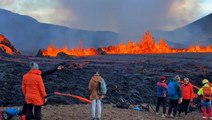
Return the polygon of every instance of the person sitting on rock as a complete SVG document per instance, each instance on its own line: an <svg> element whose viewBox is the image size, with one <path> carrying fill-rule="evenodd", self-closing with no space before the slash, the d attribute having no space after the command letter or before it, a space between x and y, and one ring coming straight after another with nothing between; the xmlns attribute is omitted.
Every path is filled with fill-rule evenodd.
<svg viewBox="0 0 212 120"><path fill-rule="evenodd" d="M96 105L97 103L98 114L98 118L96 119L101 120L101 114L102 110L101 103L101 99L105 96L100 95L99 92L99 84L102 79L103 79L99 74L97 71L96 74L93 75L89 83L88 89L89 89L90 96L89 96L92 101L92 110L91 119L94 120L95 120Z"/></svg>
<svg viewBox="0 0 212 120"><path fill-rule="evenodd" d="M179 75L176 75L174 79L170 79L172 80L168 83L168 90L169 102L169 106L168 115L172 117L175 117L176 116L178 104L181 103L182 97L181 99L182 95L181 87L178 81L180 80L180 79ZM173 114L171 114L172 112L172 108L173 110Z"/></svg>
<svg viewBox="0 0 212 120"><path fill-rule="evenodd" d="M183 97L182 102L180 105L179 113L178 116L180 116L181 112L184 111L185 113L185 119L188 113L188 108L191 101L192 103L193 97L193 92L194 94L193 90L193 86L189 83L189 78L184 78L184 82L181 86L182 92L182 99Z"/></svg>
<svg viewBox="0 0 212 120"><path fill-rule="evenodd" d="M163 112L162 117L165 117L166 109L166 94L168 87L166 83L165 82L166 79L165 76L161 76L160 79L159 83L158 81L157 84L157 103L156 110L156 114L158 114L159 109L161 102L163 106Z"/></svg>
<svg viewBox="0 0 212 120"><path fill-rule="evenodd" d="M210 120L212 120L212 116L211 105L212 89L212 88L209 84L209 81L207 79L203 79L202 82L203 86L201 87L197 93L200 97L201 95L201 103L202 113L203 117L202 115L203 120L207 120L207 113L209 116Z"/></svg>

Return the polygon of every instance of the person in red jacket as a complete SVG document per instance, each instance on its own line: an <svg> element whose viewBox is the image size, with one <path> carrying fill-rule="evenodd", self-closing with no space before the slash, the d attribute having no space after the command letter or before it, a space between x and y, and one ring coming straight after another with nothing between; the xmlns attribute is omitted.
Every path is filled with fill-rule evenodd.
<svg viewBox="0 0 212 120"><path fill-rule="evenodd" d="M26 104L26 118L27 120L31 120L33 117L33 106L34 108L34 116L36 120L41 120L41 106L47 101L46 96L47 96L45 88L42 77L41 76L41 72L37 63L33 62L30 63L31 70L23 76L22 85L22 91L25 98Z"/></svg>
<svg viewBox="0 0 212 120"><path fill-rule="evenodd" d="M185 113L185 117L186 117L188 113L188 108L191 101L192 103L193 98L193 94L194 94L193 90L193 86L189 83L189 78L184 78L184 82L181 86L182 92L182 99L183 99L181 104L180 105L179 113L178 116L180 116L181 112L184 111Z"/></svg>
<svg viewBox="0 0 212 120"><path fill-rule="evenodd" d="M168 87L167 85L165 81L166 81L166 80L165 76L161 76L160 79L159 83L158 81L157 84L157 103L156 110L156 114L160 114L157 112L159 112L159 108L162 102L163 108L163 112L162 117L165 117L166 109L167 95L166 96Z"/></svg>

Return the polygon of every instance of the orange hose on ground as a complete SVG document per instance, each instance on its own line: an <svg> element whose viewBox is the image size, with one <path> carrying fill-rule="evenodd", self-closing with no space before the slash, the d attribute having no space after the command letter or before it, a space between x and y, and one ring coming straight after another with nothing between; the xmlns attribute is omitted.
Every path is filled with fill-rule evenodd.
<svg viewBox="0 0 212 120"><path fill-rule="evenodd" d="M77 95L70 94L66 94L58 92L54 92L55 95L64 96L66 96L74 98L79 100L83 102L91 104L92 102L92 101Z"/></svg>

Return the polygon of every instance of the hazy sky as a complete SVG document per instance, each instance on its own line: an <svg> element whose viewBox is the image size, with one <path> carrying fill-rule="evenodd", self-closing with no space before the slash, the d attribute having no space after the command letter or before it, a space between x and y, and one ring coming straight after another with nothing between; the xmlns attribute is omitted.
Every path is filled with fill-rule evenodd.
<svg viewBox="0 0 212 120"><path fill-rule="evenodd" d="M183 26L204 16L212 12L212 0L0 0L0 8L6 9L17 13L31 16L41 22L48 23L56 24L66 26L73 28L83 29L88 30L102 30L113 31L130 36L136 35L148 30L157 29L168 30L172 30Z"/></svg>

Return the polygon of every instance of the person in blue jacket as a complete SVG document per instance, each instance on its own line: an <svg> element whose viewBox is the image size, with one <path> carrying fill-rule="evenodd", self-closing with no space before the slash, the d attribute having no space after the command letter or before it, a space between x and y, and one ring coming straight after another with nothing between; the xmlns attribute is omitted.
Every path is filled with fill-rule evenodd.
<svg viewBox="0 0 212 120"><path fill-rule="evenodd" d="M169 106L168 115L172 117L175 117L176 116L178 104L180 104L182 101L182 92L181 87L178 81L180 80L180 79L179 75L176 75L174 79L171 80L168 84L168 92L169 102ZM173 109L173 114L171 114L172 112Z"/></svg>

